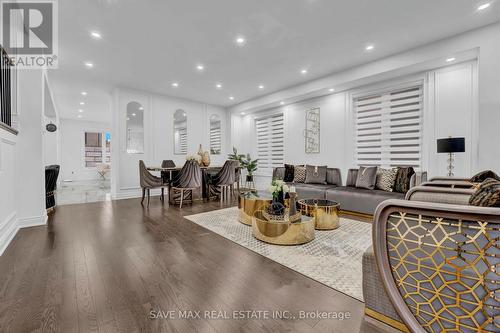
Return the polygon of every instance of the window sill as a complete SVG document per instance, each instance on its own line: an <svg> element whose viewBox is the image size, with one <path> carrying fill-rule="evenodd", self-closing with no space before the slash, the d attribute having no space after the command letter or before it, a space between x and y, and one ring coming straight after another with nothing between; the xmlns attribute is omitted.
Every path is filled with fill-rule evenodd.
<svg viewBox="0 0 500 333"><path fill-rule="evenodd" d="M18 133L18 131L13 128L12 127L8 125L3 123L4 122L0 122L0 129L2 129L15 135L19 134Z"/></svg>

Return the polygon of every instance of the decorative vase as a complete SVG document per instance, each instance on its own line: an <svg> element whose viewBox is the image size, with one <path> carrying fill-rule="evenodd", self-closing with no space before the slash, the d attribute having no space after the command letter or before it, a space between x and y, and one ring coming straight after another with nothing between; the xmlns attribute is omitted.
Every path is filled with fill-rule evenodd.
<svg viewBox="0 0 500 333"><path fill-rule="evenodd" d="M275 197L273 194L273 199L268 209L268 213L273 215L282 216L285 214L284 195L283 191L280 191Z"/></svg>
<svg viewBox="0 0 500 333"><path fill-rule="evenodd" d="M210 160L210 155L208 151L204 151L206 152L203 152L201 162L202 160L202 165L206 167L208 167L209 166L211 161Z"/></svg>
<svg viewBox="0 0 500 333"><path fill-rule="evenodd" d="M294 216L297 212L296 201L297 193L293 192L290 192L289 195L289 214L290 216Z"/></svg>

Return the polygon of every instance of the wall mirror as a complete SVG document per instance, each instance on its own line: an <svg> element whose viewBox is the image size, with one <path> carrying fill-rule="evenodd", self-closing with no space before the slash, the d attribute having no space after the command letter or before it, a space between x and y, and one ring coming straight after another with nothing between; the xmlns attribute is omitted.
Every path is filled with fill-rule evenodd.
<svg viewBox="0 0 500 333"><path fill-rule="evenodd" d="M140 103L136 102L130 102L127 104L126 117L126 145L127 153L132 154L139 154L144 153L144 107Z"/></svg>
<svg viewBox="0 0 500 333"><path fill-rule="evenodd" d="M221 154L222 143L221 130L221 123L220 116L215 114L214 114L209 117L210 125L210 134L209 132L210 138L210 153L213 155L217 155Z"/></svg>
<svg viewBox="0 0 500 333"><path fill-rule="evenodd" d="M177 109L174 114L174 154L179 155L187 155L187 115L185 111L181 109Z"/></svg>

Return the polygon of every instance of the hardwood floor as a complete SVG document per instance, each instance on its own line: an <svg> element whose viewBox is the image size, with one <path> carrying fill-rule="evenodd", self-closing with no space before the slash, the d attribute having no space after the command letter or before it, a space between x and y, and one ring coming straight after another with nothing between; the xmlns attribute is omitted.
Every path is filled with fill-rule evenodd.
<svg viewBox="0 0 500 333"><path fill-rule="evenodd" d="M149 209L143 208L138 199L60 206L49 220L48 226L21 229L0 260L0 332L364 332L379 332L376 328L363 320L363 304L349 297L240 246L185 219L181 216L221 208L220 203L216 202L187 205L181 210L177 207L162 206L158 198L153 197ZM350 318L342 321L334 319L214 319L223 312L213 313L210 319L204 311L226 311L229 316L233 316L233 311L245 310L266 311L289 311L296 316L301 311L325 311L350 312ZM179 319L179 311L201 311L201 319ZM151 318L169 314L172 310L176 319Z"/></svg>

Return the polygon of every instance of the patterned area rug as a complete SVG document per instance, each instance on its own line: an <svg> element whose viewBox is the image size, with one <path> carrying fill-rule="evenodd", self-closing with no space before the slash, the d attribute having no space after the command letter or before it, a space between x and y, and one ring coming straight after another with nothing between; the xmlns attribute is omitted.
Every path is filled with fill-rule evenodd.
<svg viewBox="0 0 500 333"><path fill-rule="evenodd" d="M315 239L307 244L295 246L281 246L268 244L255 239L252 235L252 228L238 222L238 208L223 209L199 214L187 216L185 218L232 241L326 285L363 302L362 289L362 253L372 244L371 233L371 224L344 218L341 218L339 229L330 231L316 231Z"/></svg>

